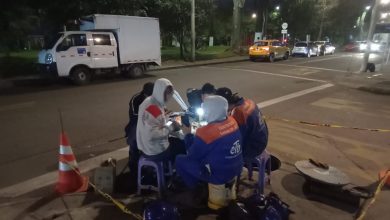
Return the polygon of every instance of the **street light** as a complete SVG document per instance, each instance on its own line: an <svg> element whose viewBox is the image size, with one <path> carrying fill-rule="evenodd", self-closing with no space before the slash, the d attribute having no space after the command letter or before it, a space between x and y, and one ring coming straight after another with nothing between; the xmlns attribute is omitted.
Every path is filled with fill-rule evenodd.
<svg viewBox="0 0 390 220"><path fill-rule="evenodd" d="M280 6L276 6L275 8L278 12L280 10ZM390 1L390 0L389 0L389 1Z"/></svg>
<svg viewBox="0 0 390 220"><path fill-rule="evenodd" d="M254 20L257 16L257 14L255 13L254 14L253 12L252 17Z"/></svg>
<svg viewBox="0 0 390 220"><path fill-rule="evenodd" d="M371 9L371 6L366 6L365 9L367 11Z"/></svg>
<svg viewBox="0 0 390 220"><path fill-rule="evenodd" d="M381 19L386 19L388 15L388 13L381 13Z"/></svg>

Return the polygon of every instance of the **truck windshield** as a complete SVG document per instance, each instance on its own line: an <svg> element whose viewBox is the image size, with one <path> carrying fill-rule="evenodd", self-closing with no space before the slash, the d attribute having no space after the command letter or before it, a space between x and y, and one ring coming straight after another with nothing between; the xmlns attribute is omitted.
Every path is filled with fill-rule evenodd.
<svg viewBox="0 0 390 220"><path fill-rule="evenodd" d="M62 33L59 33L54 35L45 36L45 37L44 41L45 39L44 49L52 49L56 43L63 35Z"/></svg>

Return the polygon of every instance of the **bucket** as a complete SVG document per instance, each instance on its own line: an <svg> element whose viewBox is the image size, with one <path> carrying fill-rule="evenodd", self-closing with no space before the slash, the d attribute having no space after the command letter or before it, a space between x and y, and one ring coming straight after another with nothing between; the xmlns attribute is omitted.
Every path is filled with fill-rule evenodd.
<svg viewBox="0 0 390 220"><path fill-rule="evenodd" d="M236 185L237 179L236 177L228 183L227 184L223 184L217 185L209 183L208 186L209 191L208 206L210 209L217 210L224 207L228 206L228 205L231 200L235 200L237 196L236 193Z"/></svg>

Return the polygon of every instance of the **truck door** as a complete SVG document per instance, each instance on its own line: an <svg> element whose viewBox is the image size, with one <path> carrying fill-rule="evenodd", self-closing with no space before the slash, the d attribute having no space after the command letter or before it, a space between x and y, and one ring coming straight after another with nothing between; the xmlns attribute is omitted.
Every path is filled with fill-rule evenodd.
<svg viewBox="0 0 390 220"><path fill-rule="evenodd" d="M95 68L105 68L118 67L117 51L116 47L117 48L115 39L113 35L114 34L106 33L92 33L93 45L91 49L91 55L94 65Z"/></svg>
<svg viewBox="0 0 390 220"><path fill-rule="evenodd" d="M69 76L71 68L77 65L81 64L86 65L91 68L92 64L92 59L88 55L90 51L90 46L88 46L86 34L70 34L63 38L62 42L57 45L56 50L56 59L58 72L59 76Z"/></svg>

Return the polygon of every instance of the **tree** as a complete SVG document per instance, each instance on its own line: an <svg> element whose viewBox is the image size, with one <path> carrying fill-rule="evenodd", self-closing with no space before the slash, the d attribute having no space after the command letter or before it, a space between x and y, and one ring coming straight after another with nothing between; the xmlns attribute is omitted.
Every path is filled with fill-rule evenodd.
<svg viewBox="0 0 390 220"><path fill-rule="evenodd" d="M34 28L39 22L39 20L32 8L28 7L24 1L7 1L3 3L2 8L3 8L0 12L0 32L2 33L0 36L0 49L6 52L7 55L9 55L10 50L21 49L25 46L23 42L27 39L28 33L32 32ZM22 6L18 4L23 3Z"/></svg>
<svg viewBox="0 0 390 220"><path fill-rule="evenodd" d="M289 24L289 32L293 38L304 39L307 34L314 35L317 31L318 22L317 17L318 19L316 8L316 0L285 0L283 3L283 7L281 7L281 16L283 20Z"/></svg>
<svg viewBox="0 0 390 220"><path fill-rule="evenodd" d="M231 45L233 50L237 50L240 45L239 46L240 42L241 20L241 11L244 5L245 1L246 0L233 0L234 5L233 10L233 31L231 41Z"/></svg>

